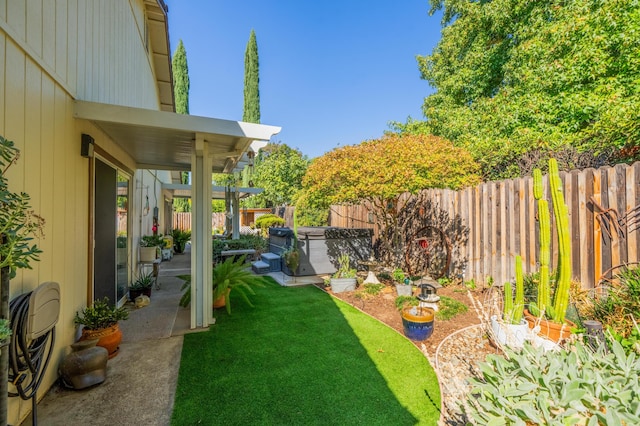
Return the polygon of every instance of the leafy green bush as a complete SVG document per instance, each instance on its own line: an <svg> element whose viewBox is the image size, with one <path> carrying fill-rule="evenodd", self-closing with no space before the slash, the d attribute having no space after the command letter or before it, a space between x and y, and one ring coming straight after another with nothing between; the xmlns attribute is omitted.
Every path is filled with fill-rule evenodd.
<svg viewBox="0 0 640 426"><path fill-rule="evenodd" d="M374 295L378 295L385 287L385 285L383 284L370 283L367 283L363 284L363 291L368 294Z"/></svg>
<svg viewBox="0 0 640 426"><path fill-rule="evenodd" d="M392 275L393 281L399 284L404 284L405 277L406 277L405 273L399 268L397 268L392 271Z"/></svg>
<svg viewBox="0 0 640 426"><path fill-rule="evenodd" d="M255 221L255 226L262 230L263 236L267 237L268 228L276 226L284 226L286 220L274 214L266 214L258 217Z"/></svg>
<svg viewBox="0 0 640 426"><path fill-rule="evenodd" d="M481 376L469 379L474 387L464 402L460 406L473 424L511 424L515 425L536 424L567 424L602 425L640 424L640 385L638 379L640 368L640 359L633 354L626 355L620 343L613 341L611 353L600 347L596 352L583 343L576 342L564 349L546 352L541 348L536 348L527 342L519 352L505 347L505 356L489 355L486 363L480 364Z"/></svg>
<svg viewBox="0 0 640 426"><path fill-rule="evenodd" d="M468 307L464 303L460 302L455 299L445 296L441 296L439 303L439 308L434 317L438 320L449 320L459 314L464 313L468 311Z"/></svg>

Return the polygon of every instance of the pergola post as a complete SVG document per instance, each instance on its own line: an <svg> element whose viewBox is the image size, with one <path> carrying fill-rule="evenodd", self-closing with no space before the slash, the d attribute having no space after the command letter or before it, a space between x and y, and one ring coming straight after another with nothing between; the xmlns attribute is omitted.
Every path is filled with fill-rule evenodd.
<svg viewBox="0 0 640 426"><path fill-rule="evenodd" d="M212 161L209 152L209 144L201 133L196 133L196 135L191 164L192 170L192 214L191 293L191 328L208 327L212 322L212 225L211 221L212 213L211 201L212 195L211 175Z"/></svg>
<svg viewBox="0 0 640 426"><path fill-rule="evenodd" d="M232 239L240 239L240 217L239 213L240 209L240 194L236 185L235 191L232 192L231 197L232 203L231 201L232 221Z"/></svg>

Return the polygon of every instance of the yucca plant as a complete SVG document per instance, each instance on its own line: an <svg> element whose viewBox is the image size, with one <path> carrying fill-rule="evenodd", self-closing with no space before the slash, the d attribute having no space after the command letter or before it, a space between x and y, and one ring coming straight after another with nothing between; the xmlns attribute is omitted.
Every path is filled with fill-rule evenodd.
<svg viewBox="0 0 640 426"><path fill-rule="evenodd" d="M232 292L237 292L248 305L254 307L247 295L255 295L253 288L255 286L263 287L266 281L264 277L256 275L250 270L245 263L245 256L238 258L235 262L233 257L229 257L223 262L219 263L213 268L212 279L213 294L212 301L224 295L226 296ZM190 304L191 298L191 275L182 275L178 277L185 281L182 287L184 292L179 302L180 306L186 307ZM226 298L226 308L228 313L231 314L231 306L230 297Z"/></svg>

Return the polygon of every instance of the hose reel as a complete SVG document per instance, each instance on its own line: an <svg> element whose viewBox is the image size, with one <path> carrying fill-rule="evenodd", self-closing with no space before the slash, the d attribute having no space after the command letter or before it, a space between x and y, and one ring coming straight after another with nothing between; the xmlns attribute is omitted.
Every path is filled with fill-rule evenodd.
<svg viewBox="0 0 640 426"><path fill-rule="evenodd" d="M12 334L9 347L9 382L15 386L17 392L9 392L10 397L20 397L24 400L32 399L32 414L33 426L37 425L37 392L44 376L55 342L55 326L59 318L60 304L60 288L57 282L45 282L34 290L16 297L10 303L10 318L12 329Z"/></svg>

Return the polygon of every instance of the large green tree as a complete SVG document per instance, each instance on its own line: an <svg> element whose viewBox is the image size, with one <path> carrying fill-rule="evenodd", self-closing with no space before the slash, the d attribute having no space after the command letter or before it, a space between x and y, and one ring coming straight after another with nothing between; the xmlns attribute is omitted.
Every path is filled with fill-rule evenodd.
<svg viewBox="0 0 640 426"><path fill-rule="evenodd" d="M529 152L540 151L550 153L562 151L570 147L578 152L599 154L607 150L618 151L635 147L640 139L640 3L636 0L502 0L484 1L462 0L430 0L433 12L443 10L442 38L430 56L417 57L421 74L437 91L425 99L423 110L427 120L427 131L451 140L458 146L466 147L481 164L486 178L512 177L519 174L518 161Z"/></svg>
<svg viewBox="0 0 640 426"><path fill-rule="evenodd" d="M259 152L255 162L255 171L250 177L256 187L263 188L264 192L246 200L245 205L249 207L272 207L292 204L297 192L302 188L302 179L306 172L309 162L308 158L298 150L281 143L270 143ZM249 184L245 181L244 185Z"/></svg>
<svg viewBox="0 0 640 426"><path fill-rule="evenodd" d="M244 92L244 97L243 122L260 123L260 106L259 83L259 67L258 50L255 32L252 28L249 40L246 47L245 56Z"/></svg>
<svg viewBox="0 0 640 426"><path fill-rule="evenodd" d="M338 148L313 161L302 181L302 189L296 209L300 208L298 218L316 215L319 209L326 209L332 204L365 204L374 215L382 235L393 234L392 230L399 230L398 219L402 209L401 196L405 193L417 193L424 188L445 188L458 189L480 183L479 167L464 148L455 148L451 142L435 136L402 134L390 134L378 140L366 141L358 145ZM399 264L397 246L400 242L396 235L393 239L384 240L386 254L394 263Z"/></svg>
<svg viewBox="0 0 640 426"><path fill-rule="evenodd" d="M188 72L187 56L185 47L181 39L180 39L176 50L172 59L172 67L174 87L174 95L176 112L180 114L189 114L189 96L190 84ZM190 212L190 204L188 199L174 199L174 209L178 212ZM181 184L189 184L188 172L181 172Z"/></svg>

